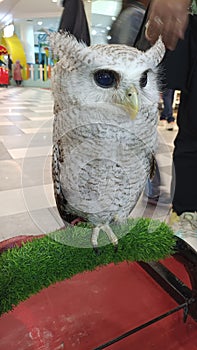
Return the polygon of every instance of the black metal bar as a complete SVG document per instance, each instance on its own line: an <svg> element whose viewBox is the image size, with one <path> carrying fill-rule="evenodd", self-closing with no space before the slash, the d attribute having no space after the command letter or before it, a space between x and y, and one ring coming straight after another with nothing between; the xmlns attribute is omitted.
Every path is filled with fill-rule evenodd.
<svg viewBox="0 0 197 350"><path fill-rule="evenodd" d="M197 322L197 252L188 244L183 240L177 237L176 251L173 257L182 263L188 273L191 283L192 289L189 288L180 280L168 269L164 265L159 262L153 262L149 263L139 262L137 263L167 292L174 300L180 304L180 305L173 309L133 329L106 343L101 345L93 350L102 350L143 329L178 311L182 308L184 310L183 315L183 322L186 322L189 313L193 319Z"/></svg>
<svg viewBox="0 0 197 350"><path fill-rule="evenodd" d="M138 262L139 265L147 272L148 272L151 277L158 282L160 286L179 304L183 303L184 302L192 297L192 293L190 289L181 281L167 268L159 262L149 262L151 263Z"/></svg>
<svg viewBox="0 0 197 350"><path fill-rule="evenodd" d="M182 309L187 309L189 304L192 304L194 301L192 298L184 303L155 318L123 334L93 349L94 350L101 350L106 348L112 345L137 332L157 322Z"/></svg>
<svg viewBox="0 0 197 350"><path fill-rule="evenodd" d="M176 252L174 256L174 258L183 264L189 276L192 288L191 290L192 294L192 298L194 298L195 302L190 305L189 308L189 314L196 322L197 320L197 253L187 242L182 239L177 237Z"/></svg>
<svg viewBox="0 0 197 350"><path fill-rule="evenodd" d="M163 289L177 302L180 304L190 298L195 299L195 302L190 305L188 312L191 317L197 322L197 253L188 243L181 239L182 238L177 237L176 251L173 257L175 259L182 263L186 270L191 281L192 289L189 288L181 281L168 269L164 265L159 262L153 262L149 263L139 262L138 263Z"/></svg>

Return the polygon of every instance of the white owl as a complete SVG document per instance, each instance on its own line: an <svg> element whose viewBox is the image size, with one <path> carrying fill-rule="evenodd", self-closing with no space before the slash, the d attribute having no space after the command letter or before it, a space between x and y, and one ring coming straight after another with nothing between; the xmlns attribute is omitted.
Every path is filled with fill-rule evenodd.
<svg viewBox="0 0 197 350"><path fill-rule="evenodd" d="M146 52L142 52L134 48L123 45L96 45L88 47L83 43L79 43L75 38L67 33L63 34L55 33L50 38L53 54L59 58L53 70L52 79L52 89L54 97L54 104L53 151L52 162L54 190L57 206L60 214L65 223L70 223L78 217L93 224L92 241L93 248L97 248L99 232L101 229L106 232L111 242L116 246L118 241L110 226L111 222L122 222L126 220L139 199L152 168L152 162L157 136L158 107L159 93L157 80L158 66L164 56L165 48L160 38L155 45Z"/></svg>

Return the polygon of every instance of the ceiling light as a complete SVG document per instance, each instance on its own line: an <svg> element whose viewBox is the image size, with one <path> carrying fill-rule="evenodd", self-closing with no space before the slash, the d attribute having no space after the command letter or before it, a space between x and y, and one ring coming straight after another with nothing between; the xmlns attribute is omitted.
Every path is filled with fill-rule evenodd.
<svg viewBox="0 0 197 350"><path fill-rule="evenodd" d="M44 23L42 21L38 21L37 23L38 25L42 25Z"/></svg>

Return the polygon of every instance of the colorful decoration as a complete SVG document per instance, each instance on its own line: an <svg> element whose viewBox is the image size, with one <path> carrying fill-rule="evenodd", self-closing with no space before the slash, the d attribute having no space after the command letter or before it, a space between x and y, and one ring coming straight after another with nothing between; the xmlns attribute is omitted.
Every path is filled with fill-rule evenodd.
<svg viewBox="0 0 197 350"><path fill-rule="evenodd" d="M44 47L44 50L47 57L49 57L49 48L48 47Z"/></svg>
<svg viewBox="0 0 197 350"><path fill-rule="evenodd" d="M23 80L27 79L26 78L26 73L25 69L26 65L26 57L24 49L22 44L20 40L15 33L12 37L2 37L1 41L2 45L2 46L6 47L8 52L10 53L13 63L14 63L18 60L20 60L20 62L23 67Z"/></svg>
<svg viewBox="0 0 197 350"><path fill-rule="evenodd" d="M8 54L8 52L5 46L1 45L0 46L0 55L4 55Z"/></svg>

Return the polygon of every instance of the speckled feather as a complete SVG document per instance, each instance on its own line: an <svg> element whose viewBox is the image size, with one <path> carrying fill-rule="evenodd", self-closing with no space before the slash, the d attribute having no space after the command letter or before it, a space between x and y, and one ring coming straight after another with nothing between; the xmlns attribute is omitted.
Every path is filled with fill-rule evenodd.
<svg viewBox="0 0 197 350"><path fill-rule="evenodd" d="M53 70L52 81L52 88L54 97L53 158L53 176L55 197L60 214L65 222L69 222L79 216L95 225L106 224L115 221L122 221L127 218L136 204L151 171L154 152L157 140L157 129L159 90L157 80L158 66L166 50L160 38L153 48L144 53L124 45L98 45L86 47L84 43L78 43L75 38L67 34L56 33L50 36L53 53L60 58ZM125 98L125 92L131 85L136 87L138 94L140 108L136 118L132 120L122 104ZM119 78L118 85L111 88L102 88L95 83L94 74L99 69L112 70L118 74ZM141 86L140 79L146 70L148 74L146 87Z"/></svg>

